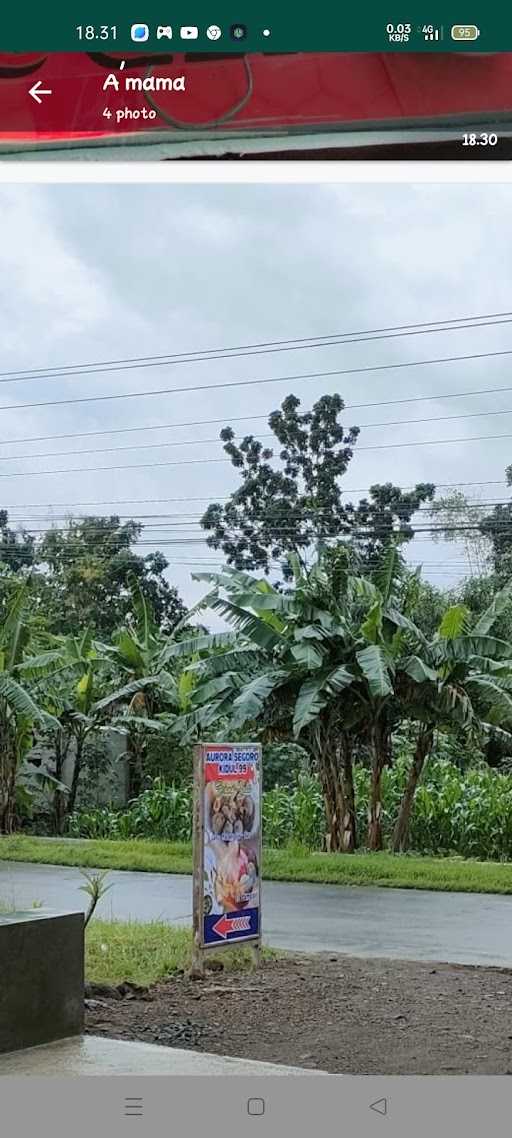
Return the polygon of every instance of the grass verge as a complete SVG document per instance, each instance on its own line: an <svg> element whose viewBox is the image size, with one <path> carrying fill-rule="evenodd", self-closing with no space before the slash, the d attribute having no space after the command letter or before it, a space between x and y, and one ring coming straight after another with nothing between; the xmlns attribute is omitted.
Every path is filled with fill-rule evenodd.
<svg viewBox="0 0 512 1138"><path fill-rule="evenodd" d="M127 980L142 986L148 986L181 970L190 968L192 939L190 929L174 928L164 923L156 922L145 924L125 922L93 920L88 927L86 935L85 973L87 981L96 983L117 984ZM233 948L218 956L222 961L226 970L250 966L250 955L247 950Z"/></svg>
<svg viewBox="0 0 512 1138"><path fill-rule="evenodd" d="M263 869L265 879L293 882L304 882L487 893L512 894L512 863L486 862L459 858L364 853L345 855L314 853L298 848L280 850L265 850ZM0 837L0 859L72 866L190 874L192 869L191 849L189 844L141 840L116 841L110 840L50 840L27 836Z"/></svg>

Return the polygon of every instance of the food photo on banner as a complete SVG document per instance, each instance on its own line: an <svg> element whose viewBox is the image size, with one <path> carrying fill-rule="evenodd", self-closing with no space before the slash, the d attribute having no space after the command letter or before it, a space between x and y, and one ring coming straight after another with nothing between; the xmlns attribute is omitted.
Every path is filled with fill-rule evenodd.
<svg viewBox="0 0 512 1138"><path fill-rule="evenodd" d="M197 922L201 924L200 939L204 947L235 941L259 941L261 931L260 910L261 836L261 746L252 744L204 744L199 748L196 791L200 797L202 809L196 825L196 872L201 874L201 901L202 913Z"/></svg>

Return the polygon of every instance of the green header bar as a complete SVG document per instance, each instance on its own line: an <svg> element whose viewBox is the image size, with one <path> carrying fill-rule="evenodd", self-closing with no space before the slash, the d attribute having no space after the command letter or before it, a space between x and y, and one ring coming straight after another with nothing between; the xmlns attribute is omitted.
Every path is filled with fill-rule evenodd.
<svg viewBox="0 0 512 1138"><path fill-rule="evenodd" d="M372 0L348 4L342 0L297 0L296 4L288 0L176 0L82 0L78 3L55 0L46 5L29 0L24 4L7 5L1 20L0 52L90 52L147 54L202 53L375 52L461 52L490 53L512 51L512 5L483 3L479 0L448 0L444 3L412 0Z"/></svg>

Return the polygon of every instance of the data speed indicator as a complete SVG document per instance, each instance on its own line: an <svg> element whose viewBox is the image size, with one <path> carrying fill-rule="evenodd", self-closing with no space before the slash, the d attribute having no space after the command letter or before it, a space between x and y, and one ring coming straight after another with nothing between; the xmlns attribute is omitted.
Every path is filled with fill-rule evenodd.
<svg viewBox="0 0 512 1138"><path fill-rule="evenodd" d="M408 43L410 39L412 31L412 25L409 23L388 23L386 26L386 32L390 43Z"/></svg>

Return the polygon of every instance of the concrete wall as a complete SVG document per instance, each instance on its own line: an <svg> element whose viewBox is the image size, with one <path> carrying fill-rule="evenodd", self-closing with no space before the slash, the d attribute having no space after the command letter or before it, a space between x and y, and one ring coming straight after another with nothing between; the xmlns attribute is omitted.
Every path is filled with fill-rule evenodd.
<svg viewBox="0 0 512 1138"><path fill-rule="evenodd" d="M84 791L87 783L87 805L107 805L112 804L117 807L123 807L127 804L129 795L129 773L127 760L123 756L126 749L126 738L117 732L110 731L98 737L107 752L109 771L105 774L100 774L93 789L88 780L81 775L82 791L79 784L77 806L84 805ZM37 761L37 770L52 773L53 769L52 751L40 743L28 754L28 762ZM62 780L65 785L71 786L74 766L73 743L64 766ZM44 792L38 796L42 805L44 798Z"/></svg>
<svg viewBox="0 0 512 1138"><path fill-rule="evenodd" d="M84 918L82 913L54 913L42 909L25 913L15 913L0 917L0 1053L29 1047L80 1034L83 1029L84 1001Z"/></svg>

